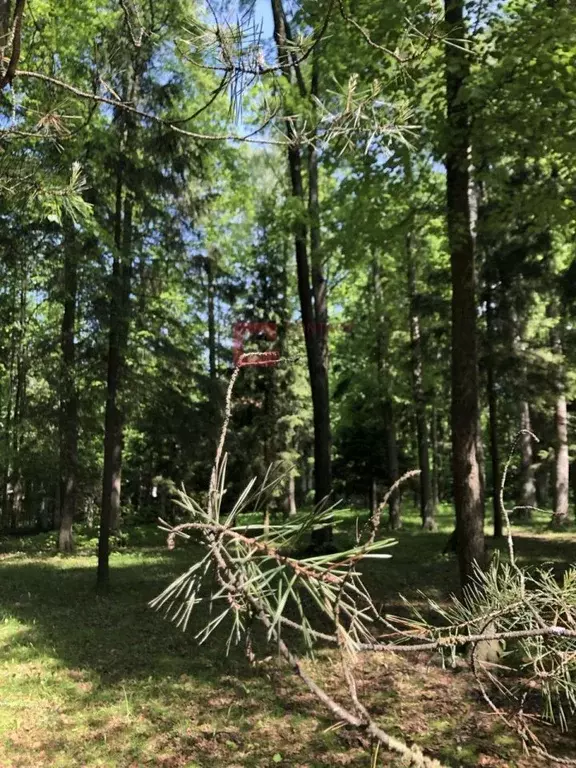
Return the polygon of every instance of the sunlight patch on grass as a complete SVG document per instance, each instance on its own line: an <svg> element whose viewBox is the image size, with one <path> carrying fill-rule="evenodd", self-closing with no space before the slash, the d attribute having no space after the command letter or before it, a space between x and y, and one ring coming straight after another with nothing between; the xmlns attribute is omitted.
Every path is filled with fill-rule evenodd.
<svg viewBox="0 0 576 768"><path fill-rule="evenodd" d="M147 602L198 556L198 547L181 543L173 553L162 548L116 551L111 558L112 590L108 596L94 595L96 559L85 555L67 557L28 553L0 558L0 767L5 768L141 768L151 767L268 768L277 754L291 768L367 767L369 760L353 734L345 729L329 730L332 722L320 706L273 660L255 668L248 667L240 648L225 657L220 635L199 649L187 635L148 608ZM462 766L473 766L497 747L507 760L489 763L495 766L514 765L509 755L518 753L517 745L495 731L494 718L485 717L477 726L478 703L467 677L426 665L427 661L388 657L367 659L362 669L361 694L385 726ZM399 608L398 591L416 599L419 589L441 600L458 584L455 557L441 554L452 525L451 509L441 510L439 533L420 532L417 511L410 512L390 560L365 563L366 584L387 613ZM527 562L565 562L576 553L576 538L562 534L539 534L523 526L517 540L518 555ZM330 651L321 650L309 669L339 696L339 665ZM396 765L394 759L383 755L383 764Z"/></svg>

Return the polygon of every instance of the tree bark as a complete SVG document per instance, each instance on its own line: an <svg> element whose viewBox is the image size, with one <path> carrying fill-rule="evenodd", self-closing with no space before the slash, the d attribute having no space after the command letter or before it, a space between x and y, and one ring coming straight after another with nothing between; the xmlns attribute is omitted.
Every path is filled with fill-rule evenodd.
<svg viewBox="0 0 576 768"><path fill-rule="evenodd" d="M521 401L521 415L520 424L522 432L520 437L521 459L521 469L520 476L521 484L520 503L521 509L516 510L515 518L520 521L529 522L532 518L532 507L536 506L535 468L533 462L533 457L532 440L531 435L526 432L531 430L530 411L529 405L527 401Z"/></svg>
<svg viewBox="0 0 576 768"><path fill-rule="evenodd" d="M461 43L457 46L447 41L445 48L447 121L446 177L447 181L447 216L451 269L452 297L451 315L452 327L452 405L451 409L454 493L456 513L456 530L461 586L466 587L474 576L474 562L483 568L485 560L482 497L477 451L478 410L475 255L471 229L469 153L470 135L468 105L463 91L469 75L469 58ZM448 35L463 40L466 33L462 0L445 0L445 19Z"/></svg>
<svg viewBox="0 0 576 768"><path fill-rule="evenodd" d="M6 408L3 422L4 462L2 480L2 528L8 530L11 524L9 510L9 489L12 467L12 426L14 410L13 403L14 380L16 360L18 353L18 335L14 328L17 315L17 288L15 284L12 291L10 322L13 330L10 334L10 349L7 369L8 387L7 385Z"/></svg>
<svg viewBox="0 0 576 768"><path fill-rule="evenodd" d="M308 160L309 182L308 210L311 222L312 279L308 255L308 229L304 216L306 204L302 167L302 154L293 120L288 120L287 131L290 142L288 157L292 196L301 203L301 211L294 224L294 232L298 288L313 406L315 503L320 504L331 496L331 443L329 393L327 369L327 321L326 286L321 263L318 194L318 160L315 148L311 148ZM302 75L289 50L290 36L282 0L271 0L275 38L281 70L290 83L298 85L302 96L307 96ZM321 545L331 539L331 529L325 528L314 534L314 545Z"/></svg>
<svg viewBox="0 0 576 768"><path fill-rule="evenodd" d="M64 552L71 552L73 548L73 524L76 507L78 455L78 402L76 384L76 359L75 336L78 272L77 267L76 243L73 238L65 235L63 245L64 256L63 275L63 311L60 342L61 350L61 385L60 408L60 510L59 551Z"/></svg>
<svg viewBox="0 0 576 768"><path fill-rule="evenodd" d="M376 512L378 507L378 503L377 484L376 479L372 476L370 481L369 490L369 510L371 515L374 515Z"/></svg>
<svg viewBox="0 0 576 768"><path fill-rule="evenodd" d="M319 160L316 146L313 141L308 148L308 208L310 224L310 246L312 289L314 302L315 326L314 330L315 344L315 351L317 359L316 374L317 405L314 412L315 432L315 464L318 468L316 472L316 504L330 497L332 484L331 471L331 442L329 389L328 370L329 366L328 353L328 321L327 286L324 274L323 256L321 246L319 190ZM317 97L319 88L318 57L314 54L311 90L311 96Z"/></svg>
<svg viewBox="0 0 576 768"><path fill-rule="evenodd" d="M477 430L477 435L476 452L479 470L480 486L481 506L483 514L485 514L486 475L485 451L484 444L481 421L479 416Z"/></svg>
<svg viewBox="0 0 576 768"><path fill-rule="evenodd" d="M432 489L433 507L436 511L440 500L439 485L440 458L438 440L438 431L437 422L438 416L436 407L433 404L432 408L431 431L432 453Z"/></svg>
<svg viewBox="0 0 576 768"><path fill-rule="evenodd" d="M556 433L555 446L555 466L554 509L551 524L553 528L562 528L569 524L569 460L568 437L568 417L566 395L566 379L565 358L563 342L564 320L557 300L553 300L548 306L547 315L556 320L556 324L553 328L551 334L551 346L558 359L555 378L556 405L555 410L555 429Z"/></svg>
<svg viewBox="0 0 576 768"><path fill-rule="evenodd" d="M494 332L492 298L490 290L486 290L486 321L487 353L485 362L488 406L489 412L489 425L490 455L492 475L493 528L494 538L501 538L503 533L503 517L500 496L501 479L500 456L498 438L498 403L495 385L494 356Z"/></svg>
<svg viewBox="0 0 576 768"><path fill-rule="evenodd" d="M288 513L289 517L296 517L297 513L296 497L295 486L295 479L294 475L292 471L290 471L288 479Z"/></svg>
<svg viewBox="0 0 576 768"><path fill-rule="evenodd" d="M399 478L399 471L398 450L392 401L388 398L384 403L384 413L386 437L387 449L389 482L391 487ZM400 497L400 492L397 488L391 495L389 501L389 525L392 530L397 530L402 527Z"/></svg>
<svg viewBox="0 0 576 768"><path fill-rule="evenodd" d="M420 493L420 509L423 529L432 531L436 529L434 503L430 467L428 429L426 415L426 405L424 393L423 374L423 360L417 288L416 283L416 270L412 250L411 235L408 233L406 240L406 250L408 265L408 288L410 312L410 331L413 393L416 419L418 452L420 475L419 479Z"/></svg>
<svg viewBox="0 0 576 768"><path fill-rule="evenodd" d="M376 321L376 369L384 432L387 455L388 482L390 487L399 479L399 464L393 403L386 368L386 357L388 345L388 337L386 329L386 318L383 307L383 287L380 266L375 256L372 263L374 294L374 309ZM390 494L389 503L389 526L393 529L401 529L401 506L399 489Z"/></svg>
<svg viewBox="0 0 576 768"><path fill-rule="evenodd" d="M99 588L105 589L109 582L109 536L118 524L120 510L123 430L123 418L120 401L126 350L128 340L131 279L132 221L132 201L130 195L124 191L123 160L121 156L118 164L116 184L115 242L110 298L110 320L107 369L107 390L105 420L103 487L99 539L97 582Z"/></svg>
<svg viewBox="0 0 576 768"><path fill-rule="evenodd" d="M204 263L207 280L207 303L208 325L209 374L212 382L217 379L216 330L215 307L214 263L214 256L209 254Z"/></svg>
<svg viewBox="0 0 576 768"><path fill-rule="evenodd" d="M568 438L568 423L566 396L562 391L557 398L555 418L556 430L556 482L555 505L553 519L553 526L558 527L563 527L569 523L569 461Z"/></svg>
<svg viewBox="0 0 576 768"><path fill-rule="evenodd" d="M22 439L22 428L26 398L27 380L27 364L25 348L25 332L27 321L27 274L25 270L20 281L18 304L18 316L17 327L14 332L15 344L15 386L12 416L10 424L11 429L8 471L7 496L7 508L6 513L10 528L16 531L22 514L23 488L23 482L20 463L21 459L20 455Z"/></svg>

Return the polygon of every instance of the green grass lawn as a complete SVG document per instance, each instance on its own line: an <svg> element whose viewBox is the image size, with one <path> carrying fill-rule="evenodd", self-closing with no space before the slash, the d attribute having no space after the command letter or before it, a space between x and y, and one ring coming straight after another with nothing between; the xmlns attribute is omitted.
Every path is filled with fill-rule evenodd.
<svg viewBox="0 0 576 768"><path fill-rule="evenodd" d="M297 767L370 766L370 759L350 730L330 728L332 720L272 655L251 668L239 648L226 657L218 635L202 647L148 607L147 603L198 555L193 546L181 545L172 553L162 548L160 534L137 528L123 550L112 554L112 591L104 597L94 594L95 569L94 542L84 537L86 553L67 558L52 554L51 536L0 542L0 677L0 768L167 766L173 768L287 765ZM534 766L544 764L522 756L517 743L484 709L466 672L447 672L423 659L404 660L390 655L359 661L362 693L385 725L399 735L413 739L449 765ZM441 554L451 527L451 512L444 509L439 533L420 533L416 516L409 516L388 561L371 561L364 574L376 599L393 613L400 593L415 599L421 589L435 599L444 599L458 585L455 558ZM523 562L561 565L576 561L576 535L547 533L543 517L531 527L518 529L517 552ZM310 666L323 683L338 692L337 662L331 653L323 650ZM339 527L345 531L353 512L339 512ZM396 765L392 757L381 755L381 765Z"/></svg>

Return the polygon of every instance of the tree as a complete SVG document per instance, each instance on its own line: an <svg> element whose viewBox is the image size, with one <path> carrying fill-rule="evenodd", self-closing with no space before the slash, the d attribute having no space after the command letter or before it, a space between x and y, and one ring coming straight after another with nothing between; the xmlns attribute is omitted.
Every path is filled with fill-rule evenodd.
<svg viewBox="0 0 576 768"><path fill-rule="evenodd" d="M501 501L501 478L500 455L498 432L499 423L498 416L498 398L496 388L494 359L495 353L495 342L492 293L489 285L486 289L485 302L486 334L486 350L485 361L488 407L489 413L489 436L492 482L493 518L493 532L496 539L500 538L503 533L503 513Z"/></svg>
<svg viewBox="0 0 576 768"><path fill-rule="evenodd" d="M331 473L331 452L330 409L327 360L327 311L326 282L322 272L320 244L319 200L318 195L318 160L315 148L311 147L309 157L309 206L311 214L311 232L312 276L308 254L308 229L304 216L306 208L302 163L302 152L293 122L289 119L287 126L290 143L288 150L288 160L292 194L298 205L294 229L298 290L312 397L314 428L314 456L315 502L318 505L330 498L332 486ZM272 0L272 11L274 22L274 36L277 48L279 62L283 75L292 86L298 86L301 97L307 97L307 91L299 65L290 50L292 40L282 0ZM329 527L314 531L315 545L321 546L332 536ZM312 95L316 95L318 74L316 67L313 74Z"/></svg>
<svg viewBox="0 0 576 768"><path fill-rule="evenodd" d="M477 313L474 245L471 231L469 150L470 146L469 117L465 89L469 72L468 52L460 45L448 40L445 47L447 122L446 180L447 186L447 217L451 264L452 302L451 320L452 326L452 426L454 497L456 513L456 531L461 583L465 587L474 576L475 563L483 567L485 554L484 544L482 499L477 449L478 410L476 317ZM465 39L464 7L462 0L445 0L445 19L451 38Z"/></svg>
<svg viewBox="0 0 576 768"><path fill-rule="evenodd" d="M522 434L520 439L522 460L521 469L521 483L522 487L521 491L520 504L525 509L517 511L522 512L522 519L530 521L532 508L536 506L536 491L534 477L533 455L532 446L530 411L529 405L526 401L522 401L521 406L521 426Z"/></svg>
<svg viewBox="0 0 576 768"><path fill-rule="evenodd" d="M430 467L428 429L423 379L423 360L420 322L419 303L416 284L416 270L412 248L411 233L406 235L406 250L408 266L408 289L410 313L410 330L412 369L412 376L416 417L418 448L418 462L420 470L420 508L423 528L427 530L435 530L434 507Z"/></svg>
<svg viewBox="0 0 576 768"><path fill-rule="evenodd" d="M75 334L78 285L78 242L72 225L68 222L64 232L62 247L63 253L63 307L60 344L61 348L60 421L59 427L60 437L60 511L59 548L61 552L71 552L73 547L72 527L76 512L78 475L78 405Z"/></svg>

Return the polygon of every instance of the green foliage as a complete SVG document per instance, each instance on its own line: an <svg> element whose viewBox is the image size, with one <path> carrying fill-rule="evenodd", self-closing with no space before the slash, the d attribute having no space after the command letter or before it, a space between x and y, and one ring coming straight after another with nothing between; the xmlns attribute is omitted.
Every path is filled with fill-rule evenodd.
<svg viewBox="0 0 576 768"><path fill-rule="evenodd" d="M569 720L576 711L576 690L574 682L575 637L562 635L573 630L576 605L576 570L569 566L560 578L550 569L529 570L520 568L513 563L502 563L496 556L485 573L478 569L476 580L463 599L453 598L448 606L441 606L435 602L430 602L430 607L447 625L437 632L442 636L459 635L463 627L471 635L489 632L502 634L526 631L529 636L515 640L513 635L498 656L506 661L501 675L493 665L493 659L484 667L478 644L472 651L472 659L477 668L477 675L486 677L485 685L506 695L512 705L521 697L525 706L540 705L545 718L567 730ZM544 637L537 632L550 625L554 631ZM531 733L528 727L525 741L530 742Z"/></svg>
<svg viewBox="0 0 576 768"><path fill-rule="evenodd" d="M353 529L370 492L376 504L394 479L394 451L400 472L417 467L421 458L416 409L424 413L443 536L452 524L449 252L446 241L444 156L447 144L443 47L447 36L458 46L462 32L442 25L441 4L413 0L286 3L302 82L292 84L277 71L272 39L260 41L257 18L247 23L246 3L218 3L209 14L202 4L165 0L149 3L36 0L25 15L20 71L0 102L0 505L3 530L42 529L34 540L6 536L1 547L8 553L52 553L63 489L63 412L70 381L77 400L76 547L86 555L95 551L103 465L103 440L115 259L131 277L124 318L129 328L119 401L123 424L122 527L112 538L113 549L157 546L159 534L148 526L160 516L171 525L213 522L211 462L226 401L221 381L233 370L232 326L239 322L275 322L277 340L246 339L246 350L275 349L289 364L244 369L231 427L226 496L221 499L223 550L272 619L272 635L289 615L312 646L315 636L300 596L303 590L328 622L338 619L333 583L303 578L298 568L342 576L331 558L281 559L328 514L309 509L314 427L294 256L294 227L310 227L307 162L310 142L316 142L320 164L320 261L328 296L334 489L351 507L336 517L336 534L347 563L360 554ZM471 161L477 207L476 234L482 433L488 445L488 397L498 403L491 451L509 446L519 426L519 402L527 402L541 444L532 461L540 507L550 507L559 439L554 416L558 395L567 396L570 411L576 390L574 215L575 135L569 107L575 100L575 17L571 1L510 0L501 4L468 2L471 72L462 92L471 116ZM534 619L513 608L528 583L532 605L544 614L573 611L573 576L558 586L546 571L525 575L501 563L484 575L474 615L464 602L455 602L448 621L467 620L475 626L500 603L503 628L531 627ZM563 725L575 703L562 637L546 648L542 640L525 639L510 657L543 697L547 715ZM220 610L197 626L200 640L231 619L234 640L247 631L253 606L244 594L236 607L207 588L216 569L202 560L162 598L181 600L179 619L189 617L191 595L214 600ZM404 534L416 550L376 576L404 589L416 564L452 584L452 563L441 555L444 540L416 535L417 484L403 488ZM62 354L65 255L78 267L73 336L75 362L66 369ZM305 190L302 198L290 193L286 169L286 121L287 114L300 147ZM422 393L414 388L413 318L420 324ZM351 608L350 645L371 636L360 611ZM119 252L122 201L130 203L129 253ZM354 570L345 586L373 609L360 584L371 582L371 568L364 568L364 583ZM527 467L513 461L507 496L516 497ZM272 527L249 544L238 535L272 515ZM265 760L286 763L293 758L284 745L266 745ZM262 146L216 138L259 129ZM121 699L128 713L150 687ZM270 465L265 492L245 506ZM314 65L319 76L316 96L309 98ZM488 451L486 493L494 493ZM234 753L236 741L225 736L222 743ZM297 503L301 513L280 524ZM484 326L490 309L493 334Z"/></svg>
<svg viewBox="0 0 576 768"><path fill-rule="evenodd" d="M253 370L244 378L231 449L229 472L231 487L238 490L275 460L292 464L299 504L310 494L312 416L293 260L293 226L310 221L303 202L288 193L284 147L244 145L191 138L178 131L210 135L230 130L229 96L243 105L241 129L285 107L300 116L299 129L317 128L320 146L320 202L323 267L328 279L334 456L338 491L363 503L370 483L390 484L383 403L392 404L401 471L416 466L406 238L411 236L423 354L422 367L427 420L437 425L436 466L441 495L449 499L449 268L444 221L444 175L438 164L445 147L442 30L437 11L419 0L378 5L371 0L335 8L323 41L300 63L304 84L309 85L314 55L319 68L319 92L314 104L270 70L260 78L227 70L225 80L204 65L225 64L227 49L234 62L254 66L260 52L249 23L243 38L235 23L219 30L228 43L220 50L214 22L195 7L169 0L135 11L113 4L41 2L35 4L34 24L25 24L21 67L53 77L72 88L20 76L2 104L2 261L0 386L5 437L0 446L4 474L31 475L24 516L35 520L42 497L48 519L56 507L61 289L63 231L72 226L80 253L77 328L81 482L79 518L89 519L100 500L101 451L111 258L113 254L116 170L120 153L125 157L125 187L134 202L131 318L125 377L124 497L127 521L175 515L169 495L182 481L194 496L206 487L223 393L216 379L230 370L233 323L267 320L278 324L280 354L299 361L284 369ZM472 158L481 195L478 228L480 318L490 289L497 335L491 350L481 327L481 383L487 358L492 358L499 389L499 445L506 445L518 422L517 398L528 398L547 462L552 461L555 436L551 417L557 385L572 395L575 381L572 338L573 136L563 105L572 99L573 18L568 1L549 5L524 0L504 4L499 12L472 3L469 16L475 35L471 77L466 89L472 115ZM327 4L302 2L293 20L296 47L309 52L310 36L299 34L322 25ZM131 101L148 119L77 95L78 90L112 100L127 97L129 82L138 83ZM288 488L279 487L270 509L281 511L287 506ZM27 395L15 414L18 365ZM206 331L210 301L215 312L214 340ZM262 138L283 139L280 120ZM124 146L120 123L130 126L130 146ZM22 290L26 310L20 318L15 308ZM212 343L217 377L208 369ZM268 66L275 56L263 46Z"/></svg>
<svg viewBox="0 0 576 768"><path fill-rule="evenodd" d="M279 525L265 527L261 535L255 532L263 526L237 525L237 518L253 506L258 511L266 496L285 479L277 469L271 466L260 486L254 477L224 513L222 504L226 491L227 455L222 456L221 451L227 432L234 378L228 389L226 416L211 477L208 506L204 508L184 492L178 494L178 503L186 511L186 522L174 527L165 527L172 548L178 535L189 540L191 532L200 535L206 553L158 596L151 604L158 609L165 608L168 615L185 630L197 605L207 602L217 614L195 632L195 639L204 644L224 621L231 626L226 648L243 641L249 643L253 615L265 614L269 641L275 638L280 643L284 623L301 631L307 647L311 650L320 634L313 627L303 596L333 625L335 634L352 652L358 643L373 642L370 624L377 616L376 610L360 579L356 566L366 558L386 558L390 555L376 554L395 543L392 539L376 539L376 525L369 526L364 540L344 551L296 558L291 554L303 546L313 532L330 525L333 518L333 508L316 508Z"/></svg>

